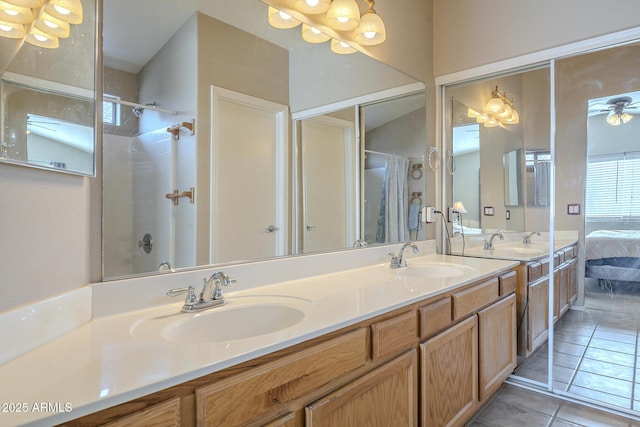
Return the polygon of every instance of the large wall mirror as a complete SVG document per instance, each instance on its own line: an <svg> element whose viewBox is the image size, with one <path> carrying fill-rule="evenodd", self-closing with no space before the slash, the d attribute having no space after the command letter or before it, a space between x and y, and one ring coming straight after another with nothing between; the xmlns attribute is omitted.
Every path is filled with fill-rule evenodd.
<svg viewBox="0 0 640 427"><path fill-rule="evenodd" d="M469 233L496 230L523 231L528 230L547 231L550 158L549 149L549 91L550 79L548 66L484 80L450 86L446 88L446 101L447 139L452 142L448 149L451 157L448 166L450 207L457 201L462 202L467 212L461 216L461 224L454 224L454 228L463 227ZM496 93L504 96L517 112L519 116L515 124L497 117L493 119L490 112L490 101L496 98Z"/></svg>
<svg viewBox="0 0 640 427"><path fill-rule="evenodd" d="M225 1L136 1L114 0L104 3L103 276L109 279L205 265L237 262L426 238L423 228L415 223L413 204L426 197L422 165L426 132L425 85L363 54L338 55L331 52L328 45L313 45L302 42L299 29L277 30L267 24L267 5L258 0ZM366 203L373 203L365 195L370 186L364 178L374 156L406 159L397 174L405 179L404 201L395 223L402 233L377 239L365 235Z"/></svg>
<svg viewBox="0 0 640 427"><path fill-rule="evenodd" d="M0 162L89 176L95 176L95 141L94 134L95 108L96 27L96 0L83 0L77 4L77 9L62 17L56 17L56 10L46 1L40 7L19 9L20 22L15 24L4 23L0 30L0 91L2 102L0 118ZM33 25L24 23L35 18ZM56 22L56 28L46 23Z"/></svg>

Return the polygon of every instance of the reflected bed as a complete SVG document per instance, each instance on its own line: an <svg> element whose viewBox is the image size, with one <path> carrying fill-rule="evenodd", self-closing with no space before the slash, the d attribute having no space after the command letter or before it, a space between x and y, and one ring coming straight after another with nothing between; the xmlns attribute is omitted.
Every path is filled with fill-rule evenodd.
<svg viewBox="0 0 640 427"><path fill-rule="evenodd" d="M613 281L640 282L640 230L599 230L590 233L585 237L586 253L586 261L585 276L598 279L601 285L605 283L610 289Z"/></svg>

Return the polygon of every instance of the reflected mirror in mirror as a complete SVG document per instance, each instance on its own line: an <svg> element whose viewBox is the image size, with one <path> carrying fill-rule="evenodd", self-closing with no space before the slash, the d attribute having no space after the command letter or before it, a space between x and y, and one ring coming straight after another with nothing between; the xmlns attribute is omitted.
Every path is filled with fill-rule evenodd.
<svg viewBox="0 0 640 427"><path fill-rule="evenodd" d="M113 0L104 3L104 34L103 237L103 278L110 279L158 272L162 265L176 269L349 248L362 239L361 145L356 145L360 131L355 113L359 100L399 94L425 87L413 79L361 53L337 56L325 45L310 45L301 40L298 30L276 30L267 26L267 5L258 0L165 2ZM333 154L340 150L342 158L330 167L311 146L300 152L298 130L304 125L290 122L292 112L306 121L321 113L315 122L326 122L333 104L352 111L346 133L352 136L333 146ZM392 138L416 144L416 158L424 152L425 140L398 135ZM158 13L148 32L143 29L150 7ZM311 194L321 188L329 199L312 196L303 201L303 190ZM313 240L310 235L323 228L314 235L332 238ZM427 116L422 114L422 136ZM327 171L343 170L342 176Z"/></svg>
<svg viewBox="0 0 640 427"><path fill-rule="evenodd" d="M524 188L522 188L522 149L518 149L507 152L503 156L504 184L504 207L516 207L521 206L522 195Z"/></svg>
<svg viewBox="0 0 640 427"><path fill-rule="evenodd" d="M526 203L528 207L548 207L550 203L550 182L551 160L551 154L549 150L539 149L525 149L525 170L526 180L525 185Z"/></svg>
<svg viewBox="0 0 640 427"><path fill-rule="evenodd" d="M445 92L447 110L445 115L447 140L451 141L454 169L448 176L449 199L452 207L454 201L461 201L467 211L462 217L462 224L467 232L478 232L497 229L514 231L537 230L548 231L548 199L544 205L543 200L548 193L548 168L541 164L544 160L543 153L549 151L549 68L543 67L535 69L473 82L446 87ZM510 105L518 112L519 120L512 124L507 121L490 123L490 101L496 98L496 89L510 101ZM541 153L539 158L529 159L528 154ZM539 204L523 203L530 198L536 199ZM538 166L538 178L534 180L535 171L532 166Z"/></svg>
<svg viewBox="0 0 640 427"><path fill-rule="evenodd" d="M11 164L95 177L95 143L94 138L95 106L96 22L96 0L83 0L78 14L79 18L72 23L68 36L51 37L49 41L39 42L31 34L22 38L10 39L0 36L0 69L2 101L0 120L0 161ZM42 6L34 9L32 15L36 16L49 4L45 1Z"/></svg>

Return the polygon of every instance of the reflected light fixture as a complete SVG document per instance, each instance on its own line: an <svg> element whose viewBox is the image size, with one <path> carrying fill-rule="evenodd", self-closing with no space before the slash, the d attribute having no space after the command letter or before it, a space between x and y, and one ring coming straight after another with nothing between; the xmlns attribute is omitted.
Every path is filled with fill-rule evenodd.
<svg viewBox="0 0 640 427"><path fill-rule="evenodd" d="M508 98L505 93L500 92L497 85L496 88L492 91L491 98L484 107L483 112L479 112L471 108L468 108L468 117L475 118L477 123L483 124L486 127L494 127L499 126L504 127L504 125L515 124L519 124L519 114L514 106L513 99Z"/></svg>
<svg viewBox="0 0 640 427"><path fill-rule="evenodd" d="M331 42L331 51L338 54L350 54L356 52L356 49L352 47L348 44L342 41L340 41L336 39L332 39Z"/></svg>
<svg viewBox="0 0 640 427"><path fill-rule="evenodd" d="M294 4L295 9L303 13L310 14L319 14L327 12L331 6L331 0L296 0Z"/></svg>
<svg viewBox="0 0 640 427"><path fill-rule="evenodd" d="M608 114L606 118L607 123L613 126L618 126L626 123L630 121L633 117L632 115L624 111L627 106L631 103L632 99L628 97L622 97L613 99L608 102L612 104L611 110Z"/></svg>
<svg viewBox="0 0 640 427"><path fill-rule="evenodd" d="M360 14L360 9L356 0L262 0L269 5L269 23L276 28L286 29L298 26L291 23L287 26L274 19L275 11L281 11L293 20L304 24L302 28L302 38L306 41L312 43L322 43L331 39L331 50L336 53L343 54L353 53L359 50L359 46L372 46L382 44L386 39L386 30L383 21L374 9L375 0L364 0L368 6L364 13Z"/></svg>
<svg viewBox="0 0 640 427"><path fill-rule="evenodd" d="M66 38L70 36L70 24L80 24L83 19L83 10L81 0L0 0L0 36L17 39L23 39L27 42L36 46L46 48L58 48L60 38Z"/></svg>
<svg viewBox="0 0 640 427"><path fill-rule="evenodd" d="M316 28L309 25L303 23L302 28L302 38L306 41L310 43L322 43L328 41L331 37Z"/></svg>
<svg viewBox="0 0 640 427"><path fill-rule="evenodd" d="M269 24L275 28L282 29L288 29L296 27L302 23L295 19L290 15L273 7L269 6L268 14L268 18Z"/></svg>

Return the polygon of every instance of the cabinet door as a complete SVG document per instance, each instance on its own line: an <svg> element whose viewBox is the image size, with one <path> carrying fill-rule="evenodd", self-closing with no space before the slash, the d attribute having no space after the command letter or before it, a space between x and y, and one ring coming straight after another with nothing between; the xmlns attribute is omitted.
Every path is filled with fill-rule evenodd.
<svg viewBox="0 0 640 427"><path fill-rule="evenodd" d="M513 372L517 363L516 322L516 298L513 294L478 313L479 337L479 399L483 401L493 394L506 378Z"/></svg>
<svg viewBox="0 0 640 427"><path fill-rule="evenodd" d="M578 284L578 266L577 259L574 258L570 263L568 269L569 273L568 286L568 296L569 304L573 304L577 298L578 290L577 292Z"/></svg>
<svg viewBox="0 0 640 427"><path fill-rule="evenodd" d="M310 427L359 426L417 426L418 415L417 406L417 358L415 349L387 363L358 379L306 407L306 426Z"/></svg>
<svg viewBox="0 0 640 427"><path fill-rule="evenodd" d="M477 408L478 398L478 336L477 315L470 317L421 344L421 392L420 402L421 416L421 426L454 426L461 425L469 419Z"/></svg>
<svg viewBox="0 0 640 427"><path fill-rule="evenodd" d="M547 340L548 336L549 320L548 316L549 304L549 279L543 279L529 286L528 319L528 329L529 333L528 340L528 350L530 354L532 352Z"/></svg>

